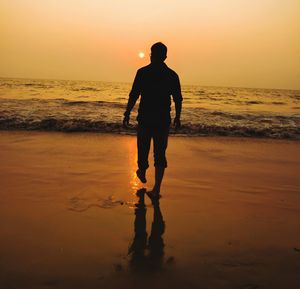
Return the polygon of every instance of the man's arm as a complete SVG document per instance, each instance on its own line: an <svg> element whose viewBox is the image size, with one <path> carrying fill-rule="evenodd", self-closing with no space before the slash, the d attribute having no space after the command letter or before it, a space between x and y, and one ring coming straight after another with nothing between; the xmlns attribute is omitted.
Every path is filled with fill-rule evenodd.
<svg viewBox="0 0 300 289"><path fill-rule="evenodd" d="M181 115L182 105L183 97L182 97L180 81L178 75L176 75L174 86L174 89L172 94L175 105L176 117L175 115L174 123L175 129L179 129L181 125L180 119Z"/></svg>
<svg viewBox="0 0 300 289"><path fill-rule="evenodd" d="M125 127L129 125L130 114L141 92L141 84L140 75L139 71L138 71L135 77L131 91L129 95L129 97L125 113L124 112L123 126Z"/></svg>
<svg viewBox="0 0 300 289"><path fill-rule="evenodd" d="M180 120L182 105L182 101L175 101L175 108L176 114L175 118L178 118Z"/></svg>

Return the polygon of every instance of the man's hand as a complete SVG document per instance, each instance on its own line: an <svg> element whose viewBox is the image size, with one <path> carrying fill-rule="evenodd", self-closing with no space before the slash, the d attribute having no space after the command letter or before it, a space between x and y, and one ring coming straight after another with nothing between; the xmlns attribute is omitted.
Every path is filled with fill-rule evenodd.
<svg viewBox="0 0 300 289"><path fill-rule="evenodd" d="M124 129L128 128L129 124L130 117L129 114L125 114L124 116L123 123L123 128L126 128Z"/></svg>
<svg viewBox="0 0 300 289"><path fill-rule="evenodd" d="M180 129L181 125L180 117L175 117L174 121L174 125L175 129L176 130Z"/></svg>

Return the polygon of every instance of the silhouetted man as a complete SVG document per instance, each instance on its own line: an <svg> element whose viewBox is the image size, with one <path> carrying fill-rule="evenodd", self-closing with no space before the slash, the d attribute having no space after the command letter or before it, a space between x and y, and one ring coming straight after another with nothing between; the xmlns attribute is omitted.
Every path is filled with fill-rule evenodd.
<svg viewBox="0 0 300 289"><path fill-rule="evenodd" d="M129 126L130 113L140 95L141 95L137 118L138 124L137 135L138 157L138 169L136 173L141 182L146 183L146 171L149 166L148 161L148 156L150 147L151 139L153 139L154 153L155 179L155 184L152 191L147 194L151 197L158 197L165 169L167 167L166 152L169 130L171 122L171 118L170 114L171 108L171 94L175 103L176 115L174 122L175 129L180 128L180 118L182 103L182 97L180 83L178 75L165 64L164 62L167 57L167 48L162 42L157 42L151 48L151 63L144 67L140 68L137 72L129 97L127 108L124 114L123 126Z"/></svg>

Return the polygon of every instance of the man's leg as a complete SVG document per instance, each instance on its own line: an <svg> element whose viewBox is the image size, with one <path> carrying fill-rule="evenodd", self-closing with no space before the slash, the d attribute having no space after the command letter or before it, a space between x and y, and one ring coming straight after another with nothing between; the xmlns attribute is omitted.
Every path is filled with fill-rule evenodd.
<svg viewBox="0 0 300 289"><path fill-rule="evenodd" d="M164 175L165 167L159 166L155 166L155 182L154 186L152 190L152 194L156 196L158 196L159 195L162 181Z"/></svg>
<svg viewBox="0 0 300 289"><path fill-rule="evenodd" d="M152 195L154 196L158 196L160 192L161 184L163 179L165 168L167 167L166 152L168 141L169 128L165 127L161 128L156 128L153 134L154 150L154 155L155 177L155 183L152 191Z"/></svg>
<svg viewBox="0 0 300 289"><path fill-rule="evenodd" d="M146 171L149 166L148 159L149 152L150 148L151 138L151 132L149 128L141 125L139 125L138 128L137 137L138 157L138 169L136 173L139 179L144 183L146 183Z"/></svg>

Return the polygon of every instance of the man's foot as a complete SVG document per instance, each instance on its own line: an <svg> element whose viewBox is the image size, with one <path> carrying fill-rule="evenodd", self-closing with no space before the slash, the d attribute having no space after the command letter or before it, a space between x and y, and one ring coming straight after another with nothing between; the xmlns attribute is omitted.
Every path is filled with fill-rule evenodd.
<svg viewBox="0 0 300 289"><path fill-rule="evenodd" d="M152 202L157 201L161 198L160 192L156 190L151 190L153 191L146 191L147 196L151 199Z"/></svg>
<svg viewBox="0 0 300 289"><path fill-rule="evenodd" d="M139 168L136 172L137 177L139 178L142 183L146 183L147 182L146 177L146 172L145 170L141 170Z"/></svg>

